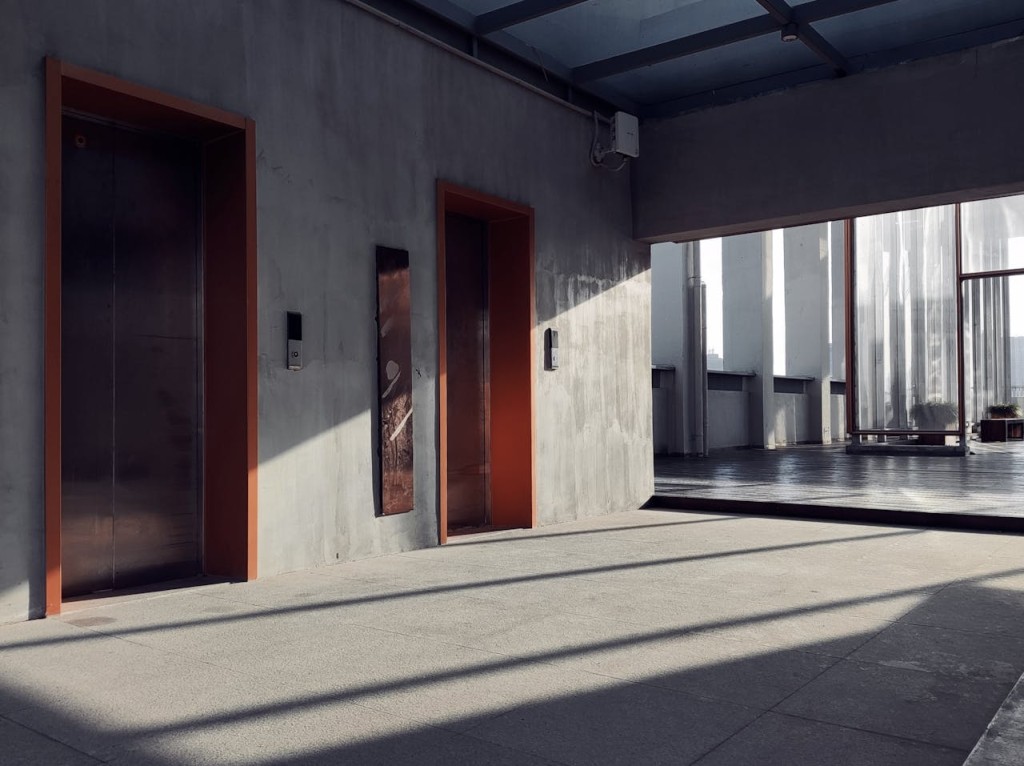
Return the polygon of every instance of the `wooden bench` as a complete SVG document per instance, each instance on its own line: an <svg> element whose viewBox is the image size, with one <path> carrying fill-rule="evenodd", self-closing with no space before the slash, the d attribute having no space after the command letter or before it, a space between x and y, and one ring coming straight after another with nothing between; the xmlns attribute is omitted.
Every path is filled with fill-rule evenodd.
<svg viewBox="0 0 1024 766"><path fill-rule="evenodd" d="M998 418L994 419L981 419L981 442L1003 442L1013 440L1024 440L1024 418Z"/></svg>

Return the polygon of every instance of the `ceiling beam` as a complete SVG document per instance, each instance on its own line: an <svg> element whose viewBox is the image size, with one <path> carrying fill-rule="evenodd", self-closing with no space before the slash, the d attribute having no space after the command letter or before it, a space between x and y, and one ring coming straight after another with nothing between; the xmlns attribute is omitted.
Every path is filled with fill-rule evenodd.
<svg viewBox="0 0 1024 766"><path fill-rule="evenodd" d="M957 52L1024 36L1024 12L1020 17L1012 21L911 44L902 47L854 57L851 62L853 69L858 72L866 70L882 68L910 61Z"/></svg>
<svg viewBox="0 0 1024 766"><path fill-rule="evenodd" d="M575 83L585 83L686 56L765 35L778 32L785 23L769 13L760 16L726 25L685 37L589 63L575 68L572 73ZM896 0L813 0L792 10L790 20L800 25L890 3ZM811 37L811 44L821 48L820 56L829 55L836 60L828 63L834 68L843 61L842 56L819 35Z"/></svg>
<svg viewBox="0 0 1024 766"><path fill-rule="evenodd" d="M817 81L832 79L832 75L826 65L818 65L812 68L771 76L643 106L640 112L642 118L661 118L672 117L688 111L718 106ZM1010 22L871 54L852 57L849 61L850 73L883 68L913 60L947 54L1024 36L1024 15L1019 19Z"/></svg>
<svg viewBox="0 0 1024 766"><path fill-rule="evenodd" d="M894 2L894 0L812 0L814 1L793 8L792 20L798 23L810 23L864 10Z"/></svg>
<svg viewBox="0 0 1024 766"><path fill-rule="evenodd" d="M845 57L810 25L798 26L797 30L798 38L803 44L823 61L831 66L838 76L844 76L850 72L850 66Z"/></svg>
<svg viewBox="0 0 1024 766"><path fill-rule="evenodd" d="M792 8L783 0L755 0L779 25L784 25L790 23L792 19Z"/></svg>
<svg viewBox="0 0 1024 766"><path fill-rule="evenodd" d="M727 104L775 91L784 90L813 82L824 80L831 80L834 76L829 67L821 63L807 69L784 73L711 90L687 95L682 97L643 106L640 115L643 119L652 119L672 117L684 112Z"/></svg>
<svg viewBox="0 0 1024 766"><path fill-rule="evenodd" d="M477 34L485 35L585 2L587 0L522 0L477 16L474 25L474 29Z"/></svg>
<svg viewBox="0 0 1024 766"><path fill-rule="evenodd" d="M849 66L844 56L807 22L802 25L794 21L794 9L784 0L756 0L777 23L784 27L791 26L801 43L822 60L831 66L838 76L847 75Z"/></svg>
<svg viewBox="0 0 1024 766"><path fill-rule="evenodd" d="M778 24L767 14L673 40L590 63L575 68L572 73L575 82L584 83L690 55L696 53L768 34L779 29Z"/></svg>

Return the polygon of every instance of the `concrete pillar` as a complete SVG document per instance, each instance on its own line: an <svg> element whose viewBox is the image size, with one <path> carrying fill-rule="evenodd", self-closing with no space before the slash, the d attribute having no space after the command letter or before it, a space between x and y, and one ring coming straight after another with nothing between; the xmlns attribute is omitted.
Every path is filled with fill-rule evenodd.
<svg viewBox="0 0 1024 766"><path fill-rule="evenodd" d="M814 378L807 385L809 403L808 422L812 441L827 444L832 442L831 391L831 294L832 286L828 223L785 229L784 234L786 329L786 374Z"/></svg>
<svg viewBox="0 0 1024 766"><path fill-rule="evenodd" d="M671 452L690 454L693 450L689 442L691 395L692 386L689 373L693 351L689 341L690 311L689 284L693 244L662 243L651 247L652 324L652 360L655 365L666 365L674 368L672 397Z"/></svg>
<svg viewBox="0 0 1024 766"><path fill-rule="evenodd" d="M832 328L832 342L831 346L832 362L832 375L834 380L846 380L846 315L845 292L845 229L843 221L830 223L830 260Z"/></svg>
<svg viewBox="0 0 1024 766"><path fill-rule="evenodd" d="M706 455L708 442L707 383L707 358L706 295L702 274L700 242L692 242L683 245L684 259L687 276L686 307L686 316L688 331L685 335L688 362L686 374L688 403L686 418L688 424L686 450L688 454Z"/></svg>
<svg viewBox="0 0 1024 766"><path fill-rule="evenodd" d="M722 244L724 365L727 370L753 372L749 390L749 444L770 449L775 449L772 303L772 257L771 232L724 238Z"/></svg>

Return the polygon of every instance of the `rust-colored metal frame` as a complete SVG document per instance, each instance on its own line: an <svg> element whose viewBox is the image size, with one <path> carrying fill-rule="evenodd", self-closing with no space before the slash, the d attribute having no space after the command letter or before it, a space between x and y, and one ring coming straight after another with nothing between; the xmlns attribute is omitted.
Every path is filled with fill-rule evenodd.
<svg viewBox="0 0 1024 766"><path fill-rule="evenodd" d="M962 238L962 207L959 202L956 206L955 216L957 237L957 309L958 325L957 330L959 391L960 425L963 443L966 443L966 382L965 378L966 354L964 332L964 323L965 319L963 310L964 294L964 287L967 282L985 279L1024 276L1024 269L991 270L982 272L964 272L963 265Z"/></svg>
<svg viewBox="0 0 1024 766"><path fill-rule="evenodd" d="M170 133L199 142L203 149L203 224L205 405L204 572L240 579L256 578L257 448L257 335L255 123L251 119L48 57L45 61L45 225L44 434L45 608L47 616L61 613L61 297L62 253L61 230L62 186L61 130L63 114L70 110L145 129Z"/></svg>
<svg viewBox="0 0 1024 766"><path fill-rule="evenodd" d="M491 387L491 527L536 527L535 360L535 270L534 215L533 208L439 180L437 184L437 236L439 440L438 464L439 541L448 542L447 448L448 444L447 369L445 214L456 213L488 223L488 257L490 270L491 352L489 363Z"/></svg>
<svg viewBox="0 0 1024 766"><path fill-rule="evenodd" d="M957 327L956 331L958 408L958 434L961 445L967 445L965 406L966 402L965 389L965 354L963 324L963 290L961 205L957 202L954 206L955 257L956 285L956 315Z"/></svg>
<svg viewBox="0 0 1024 766"><path fill-rule="evenodd" d="M856 387L853 364L854 356L854 269L853 265L854 233L853 221L847 217L844 221L844 255L845 277L844 281L845 303L845 325L846 341L845 346L846 366L845 407L847 436L857 439L855 414L856 410Z"/></svg>

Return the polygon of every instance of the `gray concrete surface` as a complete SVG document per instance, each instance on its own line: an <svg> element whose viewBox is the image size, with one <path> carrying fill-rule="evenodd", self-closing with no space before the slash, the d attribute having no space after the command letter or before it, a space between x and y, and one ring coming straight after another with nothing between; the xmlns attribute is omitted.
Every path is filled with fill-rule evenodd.
<svg viewBox="0 0 1024 766"><path fill-rule="evenodd" d="M377 763L614 764L959 766L1024 669L1024 537L647 510L579 520L531 532L505 532L463 537L447 546L277 576L246 584L221 584L87 603L59 618L0 627L0 736L7 764L258 764Z"/></svg>
<svg viewBox="0 0 1024 766"><path fill-rule="evenodd" d="M965 762L964 766L1016 766L1024 762L1024 677L1022 677L1006 700Z"/></svg>
<svg viewBox="0 0 1024 766"><path fill-rule="evenodd" d="M762 96L728 106L697 111L670 119L644 122L641 134L641 154L634 172L636 235L651 241L684 240L782 227L1022 191L1024 182L1017 170L1024 162L1024 144L1019 139L1019 126L1024 119L1024 101L1017 95L1024 66L1024 40L1015 40Z"/></svg>
<svg viewBox="0 0 1024 766"><path fill-rule="evenodd" d="M0 366L0 624L41 612L43 577L43 57L48 55L254 118L258 161L259 572L267 574L437 544L437 366L435 182L440 178L533 206L536 211L536 422L538 515L542 524L637 507L651 495L649 248L633 243L629 173L600 172L590 165L591 118L554 103L340 0L197 1L191 0L0 0ZM374 517L375 303L374 246L408 248L411 261L416 510L409 515ZM297 374L283 369L284 312L304 312L306 367ZM543 329L559 329L562 361L558 372L543 372Z"/></svg>

